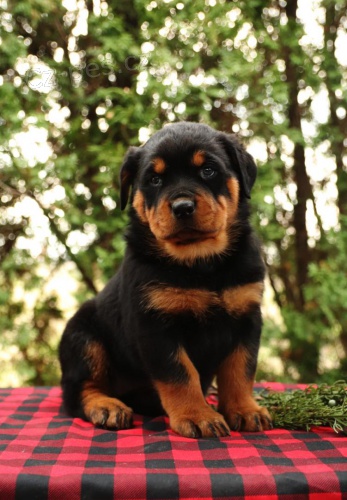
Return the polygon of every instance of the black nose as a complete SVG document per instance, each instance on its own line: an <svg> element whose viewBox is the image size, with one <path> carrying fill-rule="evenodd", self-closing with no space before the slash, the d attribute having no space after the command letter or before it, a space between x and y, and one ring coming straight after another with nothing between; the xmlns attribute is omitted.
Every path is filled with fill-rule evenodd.
<svg viewBox="0 0 347 500"><path fill-rule="evenodd" d="M186 199L182 199L182 198L174 201L171 206L172 208L173 214L174 214L176 218L185 218L189 217L194 213L195 209L195 202L192 200Z"/></svg>

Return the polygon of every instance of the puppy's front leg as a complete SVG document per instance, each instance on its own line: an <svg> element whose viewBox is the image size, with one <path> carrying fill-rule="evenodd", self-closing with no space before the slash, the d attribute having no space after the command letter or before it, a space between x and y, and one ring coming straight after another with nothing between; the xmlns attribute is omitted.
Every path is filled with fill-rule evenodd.
<svg viewBox="0 0 347 500"><path fill-rule="evenodd" d="M198 372L184 349L180 347L175 354L175 358L170 364L170 378L165 380L155 379L154 384L159 394L162 405L169 417L171 427L174 431L183 436L192 438L203 437L220 437L229 435L230 431L223 417L215 411L207 404L203 395Z"/></svg>
<svg viewBox="0 0 347 500"><path fill-rule="evenodd" d="M251 352L246 346L240 345L232 353L227 356L218 369L217 376L219 404L219 410L224 416L229 425L232 430L255 431L267 430L272 428L271 419L267 409L258 405L253 397L253 387L256 364L256 352Z"/></svg>

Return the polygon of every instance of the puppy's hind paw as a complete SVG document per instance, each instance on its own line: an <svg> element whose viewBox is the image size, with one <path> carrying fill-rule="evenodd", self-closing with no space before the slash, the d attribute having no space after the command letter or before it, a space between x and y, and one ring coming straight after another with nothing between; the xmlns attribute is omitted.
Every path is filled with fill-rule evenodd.
<svg viewBox="0 0 347 500"><path fill-rule="evenodd" d="M95 425L100 427L118 430L131 428L132 422L133 410L117 399L105 396L102 396L90 401L85 405L84 410L87 419Z"/></svg>

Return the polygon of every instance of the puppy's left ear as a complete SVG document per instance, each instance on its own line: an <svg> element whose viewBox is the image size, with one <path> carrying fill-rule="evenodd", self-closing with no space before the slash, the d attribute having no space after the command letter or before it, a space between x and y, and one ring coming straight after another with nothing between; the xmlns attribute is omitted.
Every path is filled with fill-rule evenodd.
<svg viewBox="0 0 347 500"><path fill-rule="evenodd" d="M130 188L133 184L138 170L139 162L141 155L141 148L137 147L130 147L126 155L122 166L120 172L120 185L121 189L120 198L120 202L121 210L124 210L127 204L129 195Z"/></svg>
<svg viewBox="0 0 347 500"><path fill-rule="evenodd" d="M243 145L239 143L235 136L222 133L220 133L218 138L227 153L230 160L230 167L239 173L241 182L241 186L247 198L251 198L250 193L257 176L257 167L251 155L244 149Z"/></svg>

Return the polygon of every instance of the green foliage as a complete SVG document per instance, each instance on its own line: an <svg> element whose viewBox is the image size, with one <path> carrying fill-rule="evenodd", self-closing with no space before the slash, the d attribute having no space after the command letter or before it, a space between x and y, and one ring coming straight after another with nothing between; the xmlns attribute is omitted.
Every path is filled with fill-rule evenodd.
<svg viewBox="0 0 347 500"><path fill-rule="evenodd" d="M342 433L347 435L347 390L346 381L338 381L331 385L323 384L317 386L311 385L303 390L297 390L290 392L274 392L267 390L260 392L259 403L267 408L271 415L274 427L292 430L304 430L309 431L315 426L323 426L330 427L337 433Z"/></svg>
<svg viewBox="0 0 347 500"><path fill-rule="evenodd" d="M123 235L127 219L117 206L119 189L118 172L127 148L166 123L182 119L202 121L228 132L237 132L247 145L261 150L258 179L252 198L253 220L262 239L274 300L280 309L278 323L266 318L263 339L273 354L284 361L282 377L313 381L320 377L341 376L347 351L345 235L347 207L346 171L343 162L347 122L337 110L346 104L346 75L336 57L336 34L343 30L343 15L347 6L345 0L320 2L332 29L322 26L323 44L305 40L305 25L290 14L291 2L257 0L232 2L199 0L195 2L132 0L128 2L78 2L75 10L67 10L60 2L34 0L0 2L0 91L1 105L0 128L0 344L4 352L13 352L10 364L19 372L17 383L57 383L56 349L65 316L71 313L70 302L94 295L117 269L124 251ZM335 161L337 198L329 194L330 173L310 180L311 191L302 203L313 202L317 223L304 266L297 245L298 228L305 226L304 216L297 217L298 193L307 164L298 164L299 148L318 148L325 140L327 157ZM331 114L323 124L314 115L312 102L321 90L327 92ZM338 224L332 232L317 201L323 192L336 207ZM327 346L339 353L331 371L320 361ZM64 276L64 293L51 284L55 275ZM261 373L271 379L271 365ZM307 278L301 283L302 266ZM311 127L308 134L303 124Z"/></svg>

